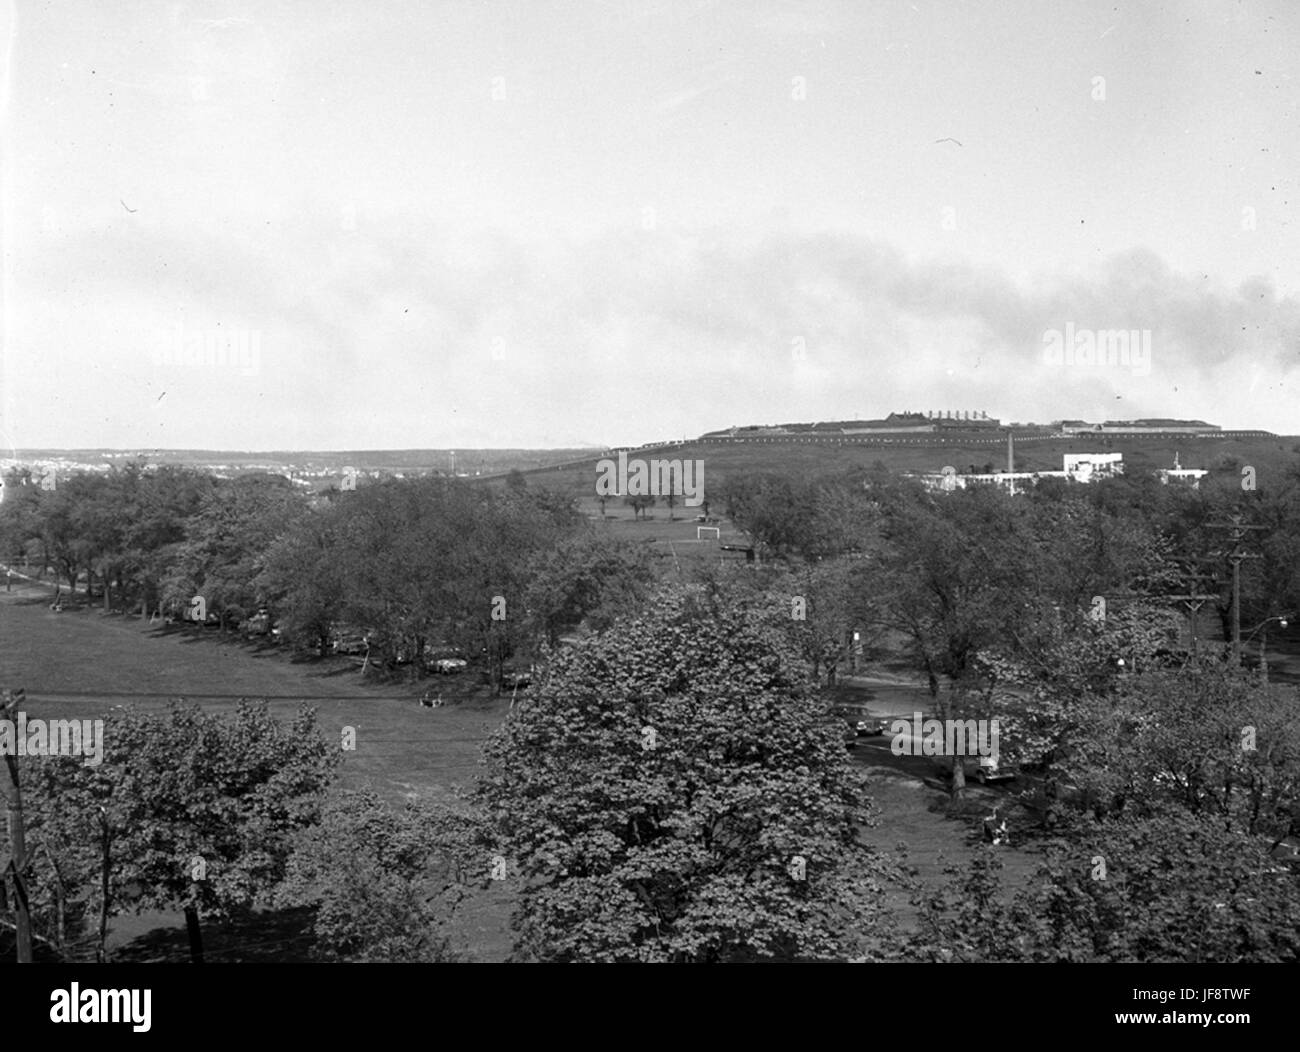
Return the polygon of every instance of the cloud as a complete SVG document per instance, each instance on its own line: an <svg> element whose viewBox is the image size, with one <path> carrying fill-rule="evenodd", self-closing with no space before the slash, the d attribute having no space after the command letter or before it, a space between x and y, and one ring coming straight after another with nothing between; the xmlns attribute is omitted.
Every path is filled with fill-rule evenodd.
<svg viewBox="0 0 1300 1052"><path fill-rule="evenodd" d="M173 445L228 445L282 447L568 444L600 434L609 442L693 433L733 423L835 418L907 408L979 407L1011 419L1177 414L1285 429L1300 347L1300 304L1260 279L1230 289L1200 274L1178 274L1145 250L1117 256L1088 272L1049 276L1025 286L979 264L908 259L888 245L834 233L802 234L721 227L693 232L626 230L587 240L514 236L397 218L366 217L353 231L324 216L257 241L218 228L148 236L124 232L62 238L57 252L25 258L14 274L17 349L39 355L42 341L63 339L60 390L76 410L114 400L123 408L75 444L129 444L137 440L132 419L158 397L138 357L110 350L114 335L175 324L240 326L265 332L261 386L237 375L190 377L194 397L215 406L210 418L187 418L184 384L169 383L170 421ZM1077 330L1150 330L1152 357L1148 376L1124 367L1055 369L1044 361L1044 333L1068 325Z"/></svg>

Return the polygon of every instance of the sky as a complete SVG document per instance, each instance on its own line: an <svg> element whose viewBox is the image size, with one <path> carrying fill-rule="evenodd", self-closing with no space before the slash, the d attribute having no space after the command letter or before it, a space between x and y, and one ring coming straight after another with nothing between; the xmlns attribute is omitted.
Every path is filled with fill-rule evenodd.
<svg viewBox="0 0 1300 1052"><path fill-rule="evenodd" d="M1182 417L1297 434L1300 398L1300 4L1277 2L1096 3L1085 0L757 2L388 2L36 3L0 5L0 245L0 444L13 448L336 449L609 446L683 437L734 425L879 417L893 411L982 411L1007 421Z"/></svg>

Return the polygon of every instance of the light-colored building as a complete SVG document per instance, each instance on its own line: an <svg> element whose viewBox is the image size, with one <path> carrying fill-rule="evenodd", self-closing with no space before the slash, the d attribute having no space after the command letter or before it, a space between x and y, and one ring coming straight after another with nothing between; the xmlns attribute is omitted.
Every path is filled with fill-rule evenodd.
<svg viewBox="0 0 1300 1052"><path fill-rule="evenodd" d="M1063 454L1063 474L1075 481L1087 482L1093 479L1108 478L1123 473L1123 453L1090 453L1070 454Z"/></svg>
<svg viewBox="0 0 1300 1052"><path fill-rule="evenodd" d="M1178 453L1175 453L1175 460L1173 469L1159 469L1157 474L1162 484L1168 484L1172 482L1189 485L1191 488L1198 489L1201 478L1208 474L1208 469L1198 469L1182 468L1180 462Z"/></svg>
<svg viewBox="0 0 1300 1052"><path fill-rule="evenodd" d="M1054 478L1083 483L1114 477L1123 473L1123 453L1082 453L1078 454L1063 454L1063 470L1030 472L1003 471L990 473L959 473L950 466L937 473L925 473L917 476L929 490L949 492L972 485L997 485L1014 494L1041 479ZM1009 453L1009 463L1013 464L1013 456Z"/></svg>

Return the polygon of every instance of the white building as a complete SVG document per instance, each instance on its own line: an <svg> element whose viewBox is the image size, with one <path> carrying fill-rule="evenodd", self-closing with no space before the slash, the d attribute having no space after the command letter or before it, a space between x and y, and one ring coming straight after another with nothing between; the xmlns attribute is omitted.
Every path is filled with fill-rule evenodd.
<svg viewBox="0 0 1300 1052"><path fill-rule="evenodd" d="M1162 484L1167 484L1171 482L1184 483L1195 489L1199 488L1200 479L1209 473L1207 469L1185 469L1180 466L1179 454L1175 453L1175 461L1173 469L1159 469L1157 473Z"/></svg>
<svg viewBox="0 0 1300 1052"><path fill-rule="evenodd" d="M1093 479L1109 478L1123 473L1123 453L1083 453L1081 454L1063 454L1063 475L1075 481L1087 482Z"/></svg>
<svg viewBox="0 0 1300 1052"><path fill-rule="evenodd" d="M1046 478L1059 478L1074 482L1086 483L1123 474L1123 453L1063 454L1063 468L1059 471L1019 472L1012 471L960 474L948 466L938 473L927 473L917 476L928 489L947 492L973 485L997 485L1014 494L1027 485Z"/></svg>

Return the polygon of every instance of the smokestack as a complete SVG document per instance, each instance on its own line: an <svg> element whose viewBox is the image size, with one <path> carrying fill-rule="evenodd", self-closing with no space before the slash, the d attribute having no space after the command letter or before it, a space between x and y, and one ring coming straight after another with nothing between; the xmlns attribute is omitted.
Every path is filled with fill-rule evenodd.
<svg viewBox="0 0 1300 1052"><path fill-rule="evenodd" d="M1013 434L1009 429L1008 433L1007 456L1007 469L1008 473L1014 473L1014 441Z"/></svg>

